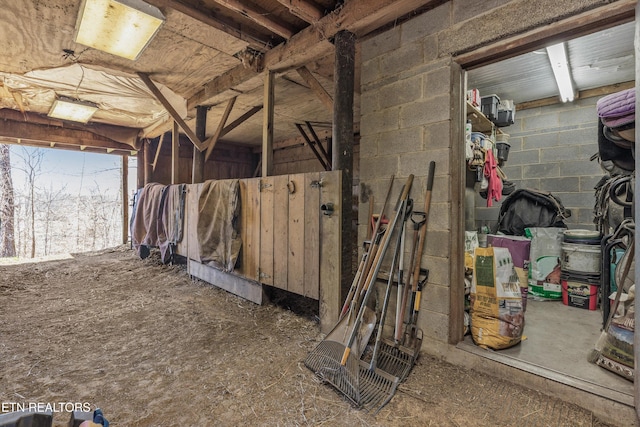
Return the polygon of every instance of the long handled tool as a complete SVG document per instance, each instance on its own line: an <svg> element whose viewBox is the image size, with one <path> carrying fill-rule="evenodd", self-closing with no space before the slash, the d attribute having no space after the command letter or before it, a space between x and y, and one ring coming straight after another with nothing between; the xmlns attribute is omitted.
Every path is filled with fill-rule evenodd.
<svg viewBox="0 0 640 427"><path fill-rule="evenodd" d="M414 315L412 321L410 324L411 330L408 329L410 341L413 342L415 351L419 351L419 347L415 348L417 341L416 336L417 332L417 313L419 313L419 309L421 296L421 289L422 287L420 279L421 267L420 263L425 245L427 225L433 186L435 167L435 162L431 160L429 167L427 186L427 190L425 196L425 206L424 210L425 216L425 223L421 230L419 238L417 257L417 259L412 276L413 310ZM420 291L418 288L420 283ZM406 341L404 345L408 345Z"/></svg>
<svg viewBox="0 0 640 427"><path fill-rule="evenodd" d="M427 183L427 190L425 196L425 209L423 218L419 222L421 226L414 228L414 233L419 228L417 246L414 239L414 251L412 255L413 262L411 278L413 307L411 320L403 334L402 327L404 321L406 305L406 300L403 295L403 302L399 316L400 322L396 324L396 329L394 333L394 340L383 339L380 348L377 364L379 368L392 375L399 377L401 381L405 380L413 367L418 356L422 341L422 331L411 322L417 322L417 314L420 310L415 311L415 301L418 301L417 295L419 283L422 289L420 277L423 270L420 265L426 236L426 230L435 170L435 162L430 162ZM407 294L408 285L403 294Z"/></svg>
<svg viewBox="0 0 640 427"><path fill-rule="evenodd" d="M347 313L352 305L353 297L361 292L363 286L374 259L379 246L380 239L379 232L385 211L391 192L395 176L392 175L383 205L374 226L371 237L371 242L367 251L363 257L361 264L362 269L357 273L341 311L340 319Z"/></svg>
<svg viewBox="0 0 640 427"><path fill-rule="evenodd" d="M397 231L395 247L386 288L384 300L378 324L378 330L371 359L368 364L362 360L359 361L359 389L360 398L359 405L368 410L375 410L376 413L391 400L401 379L375 367L377 356L379 351L386 318L394 275L396 267L396 263L401 255L402 245L407 218L412 208L412 202L409 198L400 201L400 205L398 209L401 214L402 221ZM394 228L397 227L397 220L394 224ZM402 271L400 266L398 275Z"/></svg>
<svg viewBox="0 0 640 427"><path fill-rule="evenodd" d="M387 282L383 304L381 311L377 334L372 357L369 366L369 370L375 370L377 357L379 352L382 335L384 328L394 275L394 273L398 259L402 260L403 256L402 251L402 243L404 240L404 236L406 220L406 214L409 207L407 203L402 208L405 218L397 234L396 244L390 269L390 273ZM398 274L398 286L401 282L402 272L402 267L400 264Z"/></svg>
<svg viewBox="0 0 640 427"><path fill-rule="evenodd" d="M406 287L404 286L398 288L398 292L394 336L394 340L395 344L399 344L402 339L403 324L405 316L408 296L409 282ZM415 256L419 239L419 235L421 228L426 223L426 217L424 212L411 212L411 218L413 229L413 242L408 272L413 272L413 266L415 262ZM408 278L412 278L410 274Z"/></svg>
<svg viewBox="0 0 640 427"><path fill-rule="evenodd" d="M348 341L341 362L342 367L346 365L346 360L349 356L354 339L357 331L357 327L361 321L369 297L374 287L374 283L377 278L382 262L390 241L393 230L398 222L400 217L403 213L401 208L397 207L395 216L392 223L390 224L383 237L381 244L380 249L376 254L373 270L370 271L367 277L364 288L364 294L360 303L360 307L354 328ZM410 175L399 199L402 206L405 203L413 181L413 175ZM354 299L356 301L357 295Z"/></svg>
<svg viewBox="0 0 640 427"><path fill-rule="evenodd" d="M393 222L389 224L380 242L380 248L376 253L375 258L372 263L372 268L368 273L363 287L364 293L359 304L359 309L346 341L340 340L334 335L328 336L311 351L305 360L305 365L323 379L330 383L358 406L368 405L377 401L378 392L369 393L373 389L370 385L378 381L388 381L395 392L396 379L392 377L386 378L384 374L376 375L361 366L360 357L353 347L361 323L366 320L365 316L368 311L373 311L366 306L389 243L392 232L401 213L398 208ZM413 180L413 175L410 175L403 189L400 200L406 200ZM357 292L352 299L352 303L360 299ZM345 316L344 321L349 316Z"/></svg>

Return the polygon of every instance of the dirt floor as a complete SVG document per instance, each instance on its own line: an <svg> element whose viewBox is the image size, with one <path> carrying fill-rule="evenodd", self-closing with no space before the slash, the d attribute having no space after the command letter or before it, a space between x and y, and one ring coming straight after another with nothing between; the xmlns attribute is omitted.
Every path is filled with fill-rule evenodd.
<svg viewBox="0 0 640 427"><path fill-rule="evenodd" d="M375 416L352 407L340 394L321 382L302 364L305 357L321 339L316 316L310 311L293 312L287 299L276 295L269 304L258 306L188 276L185 266L163 266L156 255L141 261L127 246L75 256L68 259L22 264L0 264L0 401L5 409L11 404L35 402L55 404L54 426L66 426L69 419L64 403L79 403L101 408L112 426L308 426L607 426L589 412L522 387L428 357L421 357L407 381L401 385L392 401Z"/></svg>

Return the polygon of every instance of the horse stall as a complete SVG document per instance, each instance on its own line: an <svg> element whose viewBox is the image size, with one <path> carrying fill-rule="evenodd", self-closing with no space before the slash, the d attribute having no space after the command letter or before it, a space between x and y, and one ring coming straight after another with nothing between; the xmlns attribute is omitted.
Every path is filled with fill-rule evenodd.
<svg viewBox="0 0 640 427"><path fill-rule="evenodd" d="M319 301L320 328L327 330L337 321L340 307L341 201L341 171L331 171L283 175L258 178L208 180L203 183L171 185L147 184L140 194L133 221L132 236L135 246L159 246L165 263L174 255L185 258L190 275L258 304L264 301L263 284ZM157 226L141 228L166 230L158 233L161 241L146 241L135 228L142 222L141 214L148 209L160 213ZM154 217L152 212L143 217Z"/></svg>

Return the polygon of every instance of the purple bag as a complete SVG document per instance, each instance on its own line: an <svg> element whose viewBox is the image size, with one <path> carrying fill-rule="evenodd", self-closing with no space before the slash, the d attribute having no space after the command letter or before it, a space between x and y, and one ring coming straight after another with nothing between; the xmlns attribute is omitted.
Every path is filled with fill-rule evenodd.
<svg viewBox="0 0 640 427"><path fill-rule="evenodd" d="M605 126L614 129L626 126L635 122L635 87L608 95L601 98L597 102L597 109L598 115Z"/></svg>
<svg viewBox="0 0 640 427"><path fill-rule="evenodd" d="M531 239L519 236L495 235L487 235L487 242L489 246L498 247L504 247L509 249L515 267L523 268L527 268L529 264Z"/></svg>

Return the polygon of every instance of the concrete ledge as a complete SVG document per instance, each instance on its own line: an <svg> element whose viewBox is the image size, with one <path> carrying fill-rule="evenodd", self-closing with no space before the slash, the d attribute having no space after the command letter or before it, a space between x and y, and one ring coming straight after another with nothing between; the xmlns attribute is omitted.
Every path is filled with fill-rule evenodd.
<svg viewBox="0 0 640 427"><path fill-rule="evenodd" d="M423 351L434 356L439 357L450 363L487 374L540 392L544 394L576 405L590 411L603 421L616 426L636 426L636 415L633 400L633 396L567 376L551 370L530 364L496 352L488 351L467 343L462 342L455 346L439 343L427 349L423 345Z"/></svg>

